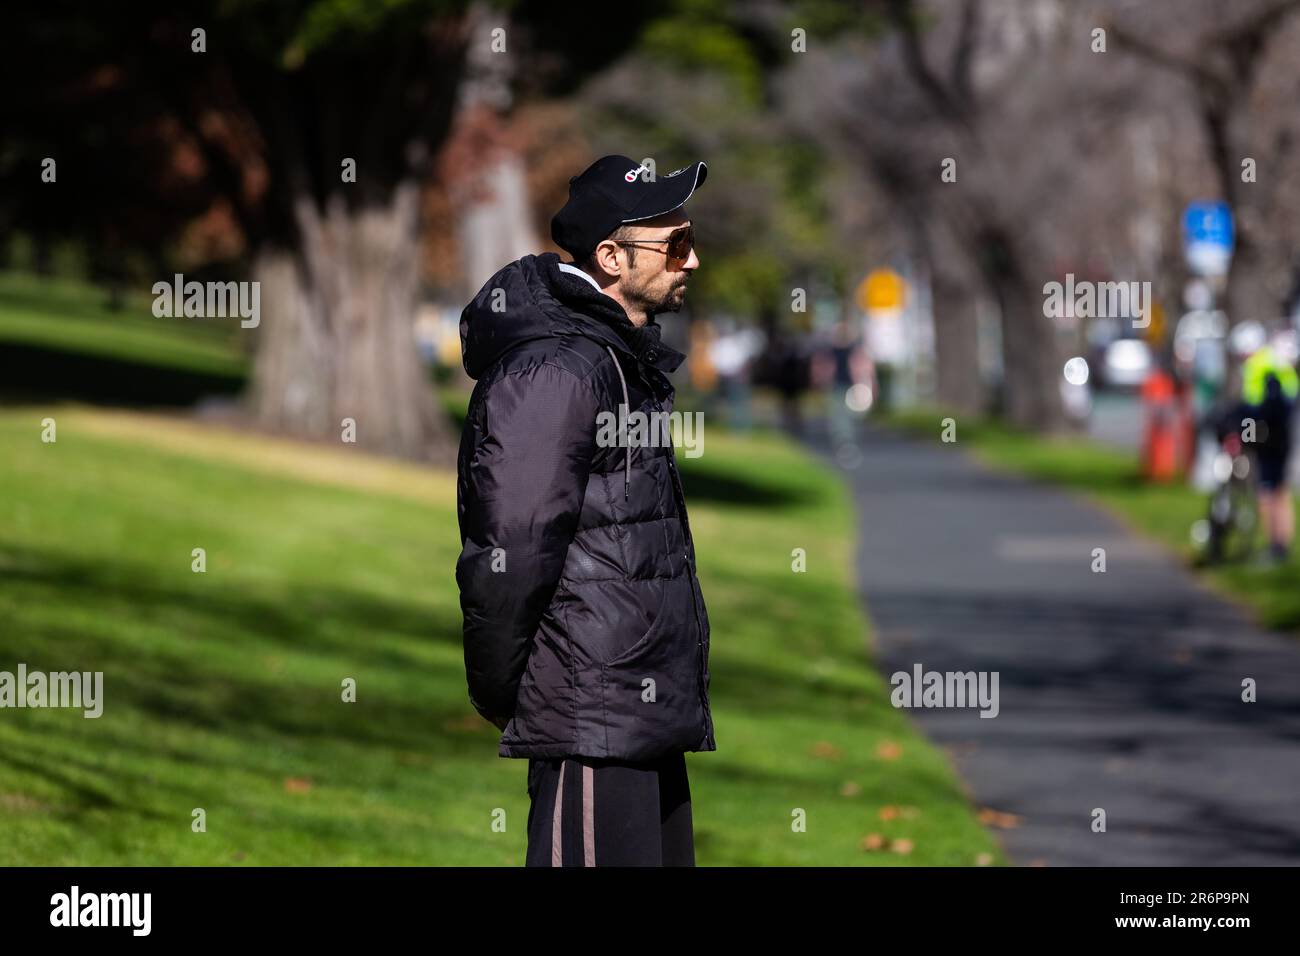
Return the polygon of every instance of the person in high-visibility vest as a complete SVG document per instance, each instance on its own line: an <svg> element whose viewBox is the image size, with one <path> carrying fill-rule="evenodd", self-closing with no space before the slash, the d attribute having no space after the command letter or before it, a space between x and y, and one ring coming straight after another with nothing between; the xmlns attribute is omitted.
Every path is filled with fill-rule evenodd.
<svg viewBox="0 0 1300 956"><path fill-rule="evenodd" d="M1258 497L1261 521L1268 537L1271 557L1279 562L1287 559L1294 532L1294 513L1292 496L1287 479L1287 467L1291 449L1292 420L1300 384L1296 371L1271 345L1265 345L1250 355L1242 365L1242 400L1244 407L1243 423L1246 418L1254 418Z"/></svg>

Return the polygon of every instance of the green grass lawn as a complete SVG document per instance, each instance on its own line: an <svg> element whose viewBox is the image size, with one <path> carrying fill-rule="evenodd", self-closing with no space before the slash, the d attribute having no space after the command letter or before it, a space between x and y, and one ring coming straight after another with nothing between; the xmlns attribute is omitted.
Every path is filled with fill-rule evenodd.
<svg viewBox="0 0 1300 956"><path fill-rule="evenodd" d="M1050 438L1025 434L993 422L958 417L956 448L966 450L990 466L1048 482L1084 496L1110 511L1129 527L1156 540L1190 563L1195 551L1189 533L1193 522L1206 516L1207 496L1184 483L1150 484L1141 480L1137 455L1080 437ZM1300 564L1294 551L1289 562L1279 567L1260 567L1242 564L1210 568L1197 572L1221 594L1250 608L1264 626L1300 631ZM942 412L929 410L893 413L885 421L914 434L940 441Z"/></svg>
<svg viewBox="0 0 1300 956"><path fill-rule="evenodd" d="M127 296L120 312L109 309L106 291L92 285L65 278L49 279L18 272L0 271L0 343L20 344L200 374L236 377L245 375L247 360L239 351L239 319L156 318L152 313L152 297L139 293Z"/></svg>
<svg viewBox="0 0 1300 956"><path fill-rule="evenodd" d="M459 550L452 475L335 450L204 428L183 419L64 406L0 411L0 669L104 671L104 714L95 720L69 710L0 710L0 865L521 864L525 846L525 762L496 756L497 732L474 714L467 700L453 568ZM710 432L703 458L682 460L712 628L711 687L718 751L689 756L699 864L973 864L1005 861L990 832L980 826L947 761L888 702L888 684L871 666L865 625L852 590L852 514L836 478L783 440L767 437L747 442ZM42 443L40 420L57 420L57 443ZM192 548L206 548L207 573L192 572ZM807 574L790 571L795 547L807 551ZM357 702L341 702L343 679L356 680ZM206 833L191 832L193 809L206 811ZM806 813L806 832L791 831L797 810ZM863 850L867 835L878 834L884 849ZM497 808L504 811L505 832L492 828Z"/></svg>

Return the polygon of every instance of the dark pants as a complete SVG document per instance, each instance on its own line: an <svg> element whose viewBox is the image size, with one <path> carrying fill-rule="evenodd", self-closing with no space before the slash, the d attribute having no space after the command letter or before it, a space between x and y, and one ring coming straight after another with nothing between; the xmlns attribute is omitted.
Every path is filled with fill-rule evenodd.
<svg viewBox="0 0 1300 956"><path fill-rule="evenodd" d="M695 866L690 799L684 753L647 763L576 757L529 760L528 791L531 801L528 822L527 866Z"/></svg>

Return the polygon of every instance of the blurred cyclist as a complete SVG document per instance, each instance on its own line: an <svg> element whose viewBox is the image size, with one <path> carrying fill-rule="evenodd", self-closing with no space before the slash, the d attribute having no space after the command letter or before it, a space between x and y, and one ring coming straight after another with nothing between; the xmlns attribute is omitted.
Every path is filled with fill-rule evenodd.
<svg viewBox="0 0 1300 956"><path fill-rule="evenodd" d="M1287 479L1287 467L1291 449L1292 419L1300 386L1295 369L1272 344L1265 344L1246 359L1242 367L1242 415L1255 419L1258 500L1262 523L1269 540L1271 557L1277 562L1286 561L1294 532L1293 502Z"/></svg>

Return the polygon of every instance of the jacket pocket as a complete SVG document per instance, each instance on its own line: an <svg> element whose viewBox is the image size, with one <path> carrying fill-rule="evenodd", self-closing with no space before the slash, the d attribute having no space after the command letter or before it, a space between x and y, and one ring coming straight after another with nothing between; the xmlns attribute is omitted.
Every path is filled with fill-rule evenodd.
<svg viewBox="0 0 1300 956"><path fill-rule="evenodd" d="M664 579L637 579L594 583L575 590L576 597L565 610L566 634L575 646L580 667L592 666L598 674L600 666L628 655L648 640L666 609L669 583Z"/></svg>
<svg viewBox="0 0 1300 956"><path fill-rule="evenodd" d="M645 630L638 639L621 651L602 661L603 665L614 666L633 658L639 654L656 639L664 621L665 615L670 609L669 601L672 579L651 579L659 592L658 600L652 599L655 611Z"/></svg>
<svg viewBox="0 0 1300 956"><path fill-rule="evenodd" d="M602 664L602 687L607 736L611 752L627 759L649 759L674 751L692 750L704 736L700 683L699 645L689 597L689 584L684 576L665 580L664 603L654 623L640 640L620 656Z"/></svg>

